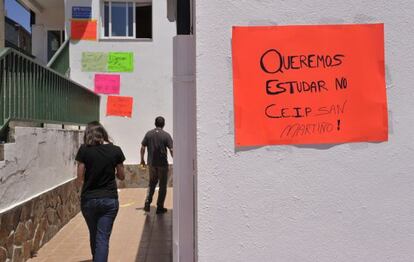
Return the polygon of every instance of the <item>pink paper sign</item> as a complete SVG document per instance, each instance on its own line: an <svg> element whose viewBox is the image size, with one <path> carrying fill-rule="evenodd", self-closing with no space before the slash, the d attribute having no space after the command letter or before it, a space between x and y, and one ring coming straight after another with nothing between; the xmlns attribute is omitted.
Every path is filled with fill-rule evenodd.
<svg viewBox="0 0 414 262"><path fill-rule="evenodd" d="M97 74L96 74L94 79L95 85L94 89L95 93L108 94L119 94L120 92L120 75Z"/></svg>

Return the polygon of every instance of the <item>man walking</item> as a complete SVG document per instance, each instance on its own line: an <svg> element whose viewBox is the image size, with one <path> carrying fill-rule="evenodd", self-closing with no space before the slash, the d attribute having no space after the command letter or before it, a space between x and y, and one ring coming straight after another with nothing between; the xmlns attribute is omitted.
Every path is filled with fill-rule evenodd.
<svg viewBox="0 0 414 262"><path fill-rule="evenodd" d="M149 185L144 208L144 211L149 212L150 210L150 206L157 183L159 182L159 192L157 202L157 208L156 213L161 214L167 212L167 208L164 208L164 203L167 191L168 171L167 148L168 148L172 157L173 157L173 141L169 133L163 130L166 121L160 116L155 119L155 129L148 131L142 141L141 154L141 165L145 166L144 156L146 147L148 147L147 163L149 167Z"/></svg>

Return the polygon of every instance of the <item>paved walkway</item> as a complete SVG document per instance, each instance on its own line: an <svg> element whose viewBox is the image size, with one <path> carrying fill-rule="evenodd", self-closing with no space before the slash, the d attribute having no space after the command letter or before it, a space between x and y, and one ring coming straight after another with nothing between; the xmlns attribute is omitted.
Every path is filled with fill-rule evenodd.
<svg viewBox="0 0 414 262"><path fill-rule="evenodd" d="M172 262L172 188L168 188L168 191L165 206L169 209L167 213L160 215L155 214L155 205L151 206L151 212L147 214L142 210L146 191L145 189L121 189L119 195L120 205L120 209L116 219L110 241L109 262ZM31 262L84 262L91 261L88 230L85 222L81 214L78 214L50 241L40 249L36 257L28 261ZM153 197L157 200L157 192Z"/></svg>

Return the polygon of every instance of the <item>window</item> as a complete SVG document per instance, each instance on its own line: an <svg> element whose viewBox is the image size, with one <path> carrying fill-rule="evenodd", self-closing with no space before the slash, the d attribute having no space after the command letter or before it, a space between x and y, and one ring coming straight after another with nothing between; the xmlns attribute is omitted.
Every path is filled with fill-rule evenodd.
<svg viewBox="0 0 414 262"><path fill-rule="evenodd" d="M58 50L65 40L65 31L57 30L48 30L47 33L47 54L48 60L47 58L48 62Z"/></svg>
<svg viewBox="0 0 414 262"><path fill-rule="evenodd" d="M102 26L103 38L118 39L139 39L146 38L144 39L152 38L152 3L145 3L129 1L103 1L103 21Z"/></svg>

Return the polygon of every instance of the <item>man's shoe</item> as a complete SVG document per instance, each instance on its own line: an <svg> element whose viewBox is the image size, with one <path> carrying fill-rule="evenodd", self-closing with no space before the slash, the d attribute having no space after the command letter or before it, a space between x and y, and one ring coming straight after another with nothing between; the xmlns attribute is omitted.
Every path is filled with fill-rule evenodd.
<svg viewBox="0 0 414 262"><path fill-rule="evenodd" d="M150 212L150 205L145 204L144 209L145 212Z"/></svg>
<svg viewBox="0 0 414 262"><path fill-rule="evenodd" d="M156 214L162 214L167 212L169 210L166 208L160 208L158 207L156 211Z"/></svg>

